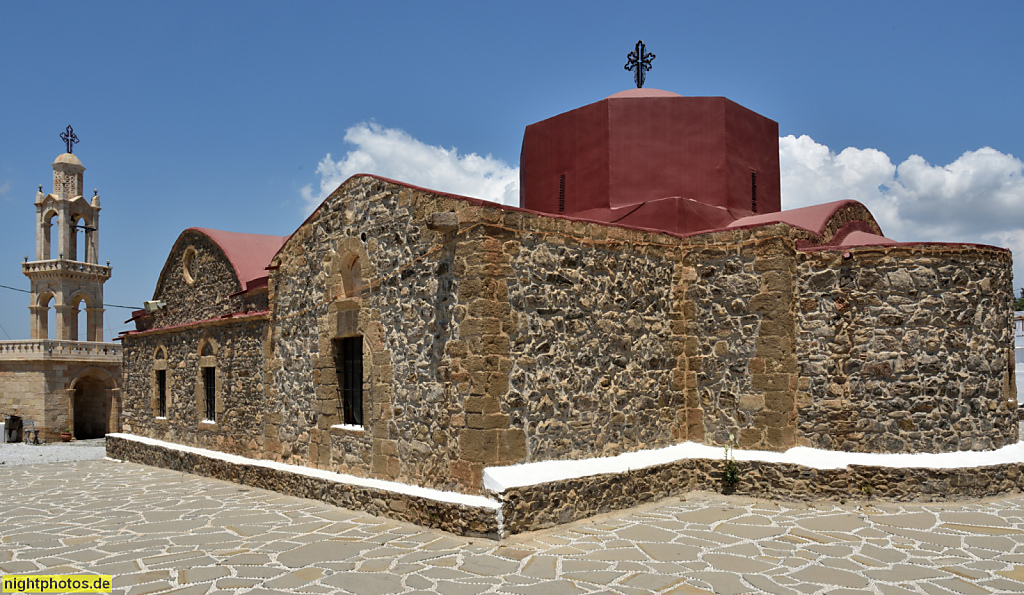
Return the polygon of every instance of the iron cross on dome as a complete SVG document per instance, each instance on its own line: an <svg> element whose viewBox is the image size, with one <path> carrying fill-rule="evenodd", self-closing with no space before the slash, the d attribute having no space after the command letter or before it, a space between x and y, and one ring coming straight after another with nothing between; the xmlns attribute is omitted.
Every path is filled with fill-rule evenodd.
<svg viewBox="0 0 1024 595"><path fill-rule="evenodd" d="M71 125L68 125L65 131L61 133L60 138L66 143L67 153L73 153L73 144L77 144L79 141L78 137L75 134Z"/></svg>
<svg viewBox="0 0 1024 595"><path fill-rule="evenodd" d="M646 52L646 47L643 41L639 40L636 45L634 50L627 55L627 62L624 67L625 70L630 70L634 72L634 80L638 88L642 88L646 77L646 71L650 71L652 67L651 63L656 56L655 54Z"/></svg>

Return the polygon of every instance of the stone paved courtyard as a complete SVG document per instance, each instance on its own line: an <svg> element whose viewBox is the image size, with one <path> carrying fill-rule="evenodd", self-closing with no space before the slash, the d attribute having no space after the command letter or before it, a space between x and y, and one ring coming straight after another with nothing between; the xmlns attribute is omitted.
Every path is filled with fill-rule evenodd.
<svg viewBox="0 0 1024 595"><path fill-rule="evenodd" d="M440 532L226 482L128 463L94 460L0 467L0 569L3 573L114 574L115 593L347 593L370 594L429 592L452 594L501 593L776 593L785 594L1024 593L1024 496L937 505L784 503L700 493L498 542L456 537Z"/></svg>

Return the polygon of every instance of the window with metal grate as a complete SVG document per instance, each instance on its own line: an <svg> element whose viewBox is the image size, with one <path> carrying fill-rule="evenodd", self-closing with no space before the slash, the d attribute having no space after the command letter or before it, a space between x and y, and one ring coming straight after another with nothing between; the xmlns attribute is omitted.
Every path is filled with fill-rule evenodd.
<svg viewBox="0 0 1024 595"><path fill-rule="evenodd" d="M216 368L212 367L203 367L202 370L205 398L205 419L213 421L216 421Z"/></svg>
<svg viewBox="0 0 1024 595"><path fill-rule="evenodd" d="M167 413L167 385L166 370L156 370L158 390L158 409L160 417L166 417Z"/></svg>
<svg viewBox="0 0 1024 595"><path fill-rule="evenodd" d="M343 423L351 425L363 425L363 345L362 336L356 336L335 340L335 363L343 411Z"/></svg>

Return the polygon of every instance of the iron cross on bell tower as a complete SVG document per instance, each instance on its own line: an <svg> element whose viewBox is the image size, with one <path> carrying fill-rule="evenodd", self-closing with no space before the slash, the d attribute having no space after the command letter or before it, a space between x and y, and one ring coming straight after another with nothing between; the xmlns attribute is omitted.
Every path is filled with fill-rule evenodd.
<svg viewBox="0 0 1024 595"><path fill-rule="evenodd" d="M625 70L630 70L634 72L634 78L637 88L642 88L646 77L646 71L650 71L652 67L652 61L656 58L655 54L646 52L646 47L643 41L639 40L636 45L634 50L627 55L627 62L624 67Z"/></svg>
<svg viewBox="0 0 1024 595"><path fill-rule="evenodd" d="M71 125L68 125L63 133L60 134L60 138L65 142L68 154L73 153L73 145L78 143L79 141L78 137L75 134Z"/></svg>

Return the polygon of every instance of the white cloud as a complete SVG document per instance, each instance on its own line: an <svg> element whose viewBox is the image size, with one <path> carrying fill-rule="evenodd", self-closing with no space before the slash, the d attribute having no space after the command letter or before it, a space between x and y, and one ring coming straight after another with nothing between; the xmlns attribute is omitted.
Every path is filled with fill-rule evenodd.
<svg viewBox="0 0 1024 595"><path fill-rule="evenodd" d="M1019 237L1024 229L1024 161L987 147L965 153L955 161L945 166L931 165L918 155L913 155L895 167L886 154L875 149L848 148L837 154L807 136L795 137L791 135L780 139L780 156L783 207L792 208L847 198L862 201L871 210L887 235L898 240L914 241L921 240L986 242L996 238Z"/></svg>
<svg viewBox="0 0 1024 595"><path fill-rule="evenodd" d="M9 200L13 197L9 196L11 187L9 182L0 185L0 198L5 200Z"/></svg>
<svg viewBox="0 0 1024 595"><path fill-rule="evenodd" d="M384 128L374 123L364 123L348 128L343 140L356 147L336 162L328 153L319 164L315 172L321 177L317 192L309 184L300 191L309 213L345 180L357 173L375 174L435 190L518 206L519 194L519 169L490 156L482 157L474 153L461 156L455 148L449 149L425 144L399 129Z"/></svg>
<svg viewBox="0 0 1024 595"><path fill-rule="evenodd" d="M903 241L958 241L996 245L1009 248L1017 255L1024 255L1024 161L987 147L967 152L946 166L931 165L918 155L913 155L898 165L894 165L886 154L875 149L846 148L838 154L807 136L780 138L780 160L783 208L793 208L848 198L859 200L869 208L887 236ZM1024 280L1024 258L1017 256L1021 267L1015 267L1015 285L1020 286Z"/></svg>

